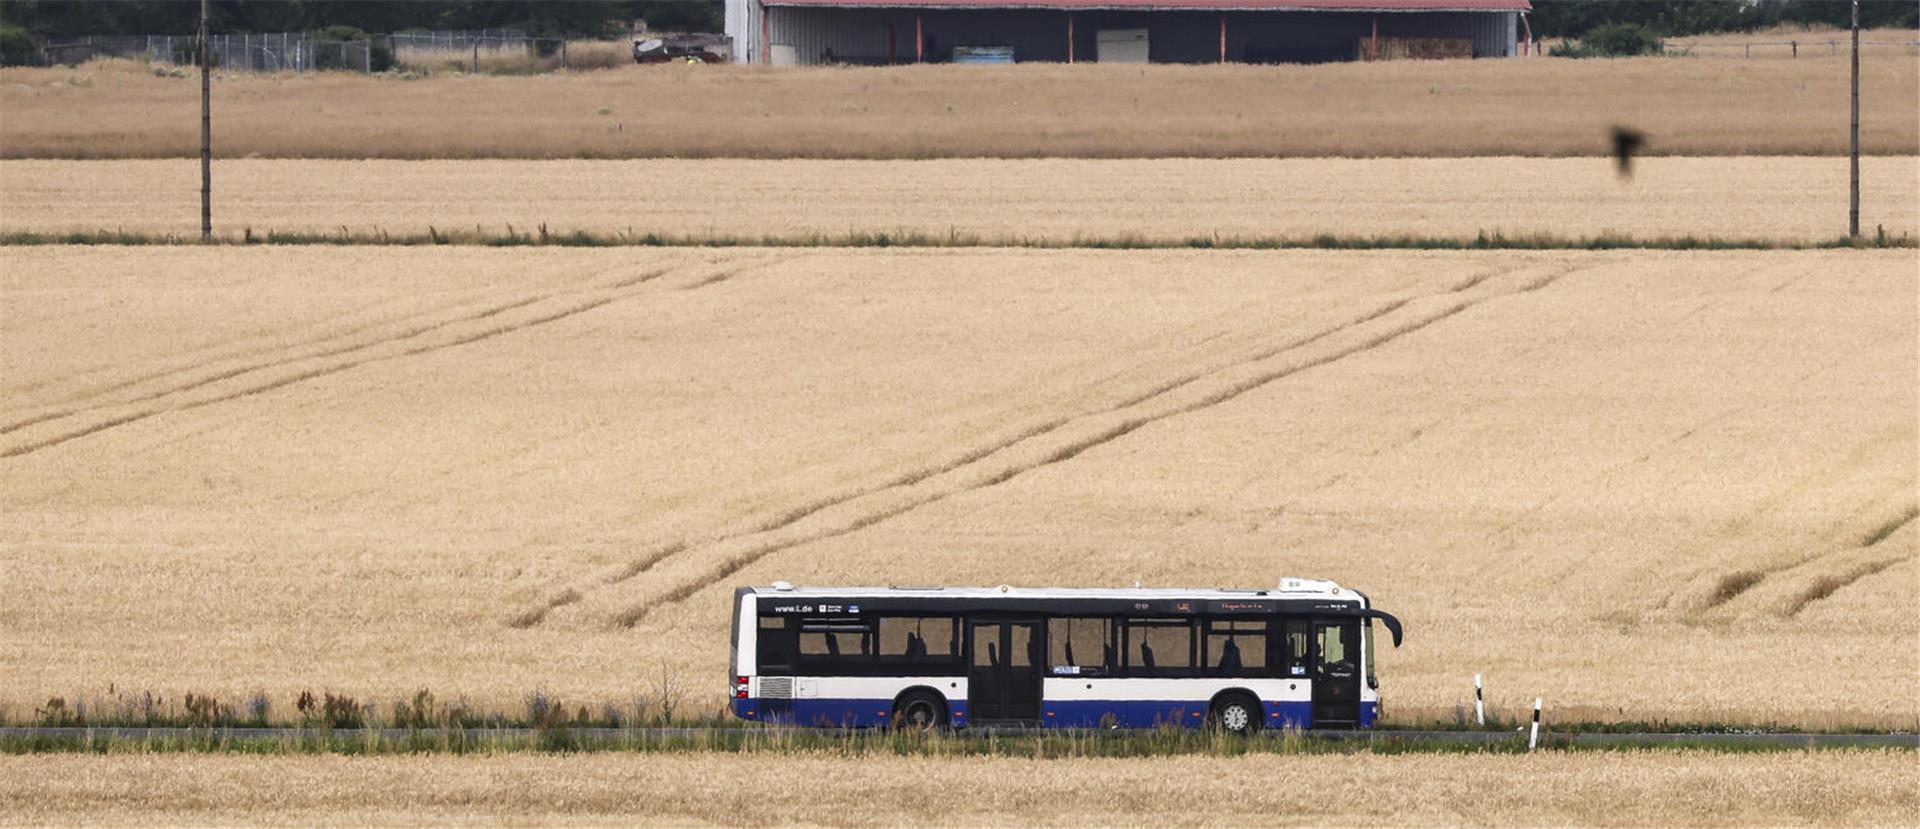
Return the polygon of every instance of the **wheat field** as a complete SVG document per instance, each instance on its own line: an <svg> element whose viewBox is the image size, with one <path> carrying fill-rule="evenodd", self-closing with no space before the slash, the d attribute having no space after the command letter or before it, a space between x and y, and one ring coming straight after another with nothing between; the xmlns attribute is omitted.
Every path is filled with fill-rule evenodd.
<svg viewBox="0 0 1920 829"><path fill-rule="evenodd" d="M771 582L1263 586L1286 574L1331 578L1364 590L1408 622L1407 646L1379 657L1389 718L1450 718L1483 672L1495 711L1510 715L1544 695L1551 719L1647 719L1912 728L1919 717L1920 623L1915 620L1917 285L1915 252L1191 252L996 250L0 247L0 563L11 595L0 616L0 716L21 720L54 695L105 710L137 694L263 696L284 716L299 690L336 690L382 706L418 690L513 714L536 689L571 703L625 705L672 682L703 712L724 702L727 598L735 585Z"/></svg>
<svg viewBox="0 0 1920 829"><path fill-rule="evenodd" d="M214 218L220 234L291 232L375 235L479 230L495 234L547 226L553 231L747 238L891 232L1057 242L1089 237L1160 239L1403 235L1471 239L1479 234L1723 238L1797 242L1831 240L1846 232L1848 165L1843 157L1647 158L1623 181L1608 158L1272 159L816 161L812 160L432 161L230 160L215 164ZM118 231L191 235L198 232L198 163L186 160L72 161L0 160L0 232ZM1920 237L1920 156L1864 158L1862 226L1896 237Z"/></svg>
<svg viewBox="0 0 1920 829"><path fill-rule="evenodd" d="M1910 752L1888 751L1737 755L1662 752L1518 756L1431 755L1057 760L998 758L851 758L774 755L691 755L667 762L650 755L353 757L325 756L62 755L0 756L0 825L331 825L434 826L480 824L603 825L1066 826L1109 825L1322 825L1362 819L1369 825L1824 826L1894 825L1909 821L1920 803Z"/></svg>
<svg viewBox="0 0 1920 829"><path fill-rule="evenodd" d="M1323 157L1596 156L1610 152L1610 128L1623 123L1651 136L1645 152L1657 155L1844 155L1848 146L1848 61L1829 57L1786 61L1672 59L1423 61L1302 66L937 65L863 69L664 65L559 75L408 78L401 75L218 76L213 87L215 152L222 158L614 158ZM198 158L198 78L126 61L106 61L73 68L0 70L0 158ZM1920 62L1896 50L1862 55L1862 143L1869 155L1920 155Z"/></svg>

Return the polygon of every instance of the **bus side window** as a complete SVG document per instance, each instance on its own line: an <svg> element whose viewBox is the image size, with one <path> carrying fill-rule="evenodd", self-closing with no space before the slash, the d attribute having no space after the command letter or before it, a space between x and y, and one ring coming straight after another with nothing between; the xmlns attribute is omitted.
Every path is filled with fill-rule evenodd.
<svg viewBox="0 0 1920 829"><path fill-rule="evenodd" d="M798 653L803 661L870 661L875 655L875 640L869 620L804 619L800 627Z"/></svg>
<svg viewBox="0 0 1920 829"><path fill-rule="evenodd" d="M1210 676L1229 677L1243 676L1256 677L1271 675L1267 664L1268 644L1268 626L1265 621L1215 620L1207 623L1205 672Z"/></svg>
<svg viewBox="0 0 1920 829"><path fill-rule="evenodd" d="M1309 672L1309 636L1308 623L1304 621L1287 621L1286 626L1286 639L1285 656L1287 675L1292 676L1306 676Z"/></svg>
<svg viewBox="0 0 1920 829"><path fill-rule="evenodd" d="M954 661L957 657L955 637L956 626L952 617L889 617L879 618L879 654L881 661L917 663Z"/></svg>
<svg viewBox="0 0 1920 829"><path fill-rule="evenodd" d="M1054 675L1099 675L1107 673L1113 667L1109 665L1111 620L1100 617L1056 617L1048 621L1049 665Z"/></svg>
<svg viewBox="0 0 1920 829"><path fill-rule="evenodd" d="M1190 619L1128 619L1126 630L1127 674L1131 676L1189 676L1193 675L1194 626Z"/></svg>

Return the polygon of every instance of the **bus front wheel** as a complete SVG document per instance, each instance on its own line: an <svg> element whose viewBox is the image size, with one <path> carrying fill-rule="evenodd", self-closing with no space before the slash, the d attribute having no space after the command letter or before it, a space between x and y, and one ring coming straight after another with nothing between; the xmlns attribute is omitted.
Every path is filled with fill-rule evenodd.
<svg viewBox="0 0 1920 829"><path fill-rule="evenodd" d="M903 695L896 701L892 719L892 726L895 730L924 732L936 730L944 726L946 721L944 701L932 694L921 692L914 692Z"/></svg>
<svg viewBox="0 0 1920 829"><path fill-rule="evenodd" d="M1213 726L1228 733L1243 735L1250 735L1258 731L1262 725L1260 704L1251 697L1239 694L1224 697L1215 702L1210 719Z"/></svg>

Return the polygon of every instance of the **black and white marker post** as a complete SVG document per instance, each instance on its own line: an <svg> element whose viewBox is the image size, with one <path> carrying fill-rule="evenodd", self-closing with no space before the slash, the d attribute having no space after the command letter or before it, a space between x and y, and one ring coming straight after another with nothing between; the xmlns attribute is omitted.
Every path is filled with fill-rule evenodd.
<svg viewBox="0 0 1920 829"><path fill-rule="evenodd" d="M1533 751L1536 748L1539 729L1542 704L1542 698L1536 698L1533 709L1532 720L1529 737L1529 751Z"/></svg>
<svg viewBox="0 0 1920 829"><path fill-rule="evenodd" d="M1476 722L1478 726L1484 728L1485 724L1484 713L1484 704L1482 682L1481 674L1476 673L1474 677Z"/></svg>

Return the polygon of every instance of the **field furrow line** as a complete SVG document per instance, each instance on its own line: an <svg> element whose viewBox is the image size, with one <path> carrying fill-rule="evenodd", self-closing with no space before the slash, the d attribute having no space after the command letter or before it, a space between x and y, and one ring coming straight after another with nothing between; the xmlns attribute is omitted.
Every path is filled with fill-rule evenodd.
<svg viewBox="0 0 1920 829"><path fill-rule="evenodd" d="M1208 374L1136 401L1031 430L1031 434L968 452L975 459L924 475L909 483L881 488L822 507L770 531L726 537L690 548L648 570L648 582L601 591L567 607L587 619L602 615L615 626L634 626L660 607L677 603L776 552L854 532L958 494L998 485L1105 445L1155 422L1216 406L1279 380L1377 348L1495 298L1539 289L1573 271L1570 267L1539 275L1522 275L1518 285L1507 289L1471 287L1461 294L1449 291L1399 303L1384 311L1372 309L1359 321L1343 324L1328 334L1305 337L1304 344Z"/></svg>
<svg viewBox="0 0 1920 829"><path fill-rule="evenodd" d="M600 308L627 296L630 288L651 282L669 273L672 269L654 269L607 286L549 293L495 305L477 312L434 324L414 327L396 336L325 350L319 353L286 358L232 372L213 380L191 382L128 404L77 411L71 415L104 414L96 421L0 449L0 458L18 457L162 414L186 411L256 395L378 362L426 354L473 343L555 322ZM235 389L218 388L240 378L248 382ZM212 394L195 397L192 392L210 388ZM477 328L475 323L496 323ZM279 368L291 371L274 374Z"/></svg>
<svg viewBox="0 0 1920 829"><path fill-rule="evenodd" d="M280 354L267 360L226 367L142 393L134 397L90 405L68 406L0 425L0 436L39 424L85 414L104 409L153 401L246 375L304 361L350 354L392 342L418 337L447 327L484 319L573 292L594 290L591 286L536 294L505 303L494 302L483 306L480 310L425 324L417 324L370 338L353 340L312 351L312 347L340 340L391 323L405 323L475 304L472 300L458 302L394 319L368 322L315 339L261 352ZM198 365L165 370L91 391L67 402L90 400L143 383L167 378L207 367L204 362Z"/></svg>
<svg viewBox="0 0 1920 829"><path fill-rule="evenodd" d="M1725 552L1718 560L1702 565L1680 586L1647 608L1652 618L1692 623L1777 609L1785 604L1784 594L1796 592L1790 575L1873 545L1867 542L1880 527L1898 527L1912 504L1912 466L1909 458L1896 454L1911 446L1911 427L1896 425L1875 433L1832 462L1795 479L1791 485L1758 501L1751 512L1721 524L1717 533L1725 539L1716 548ZM1850 505L1824 540L1775 538L1765 530L1763 516L1803 501L1819 500L1833 487L1881 492L1881 496Z"/></svg>
<svg viewBox="0 0 1920 829"><path fill-rule="evenodd" d="M1697 613L1697 620L1733 618L1790 618L1844 588L1916 556L1914 522L1920 515L1920 505L1907 504L1888 514L1884 508L1863 510L1872 519L1866 524L1856 523L1852 534L1857 540L1788 562L1742 570L1722 577L1713 601ZM1891 499L1897 501L1912 498L1910 491L1892 494Z"/></svg>
<svg viewBox="0 0 1920 829"><path fill-rule="evenodd" d="M912 469L870 485L860 486L788 509L736 531L722 533L699 544L683 539L666 546L672 548L664 553L650 551L639 559L617 568L614 574L565 589L561 595L616 584L652 569L666 558L699 548L727 543L740 538L777 531L830 508L882 492L910 486L978 462L1009 447L1045 436L1082 418L1114 413L1241 366L1269 359L1289 351L1306 347L1346 330L1375 321L1406 306L1420 297L1403 297L1383 302L1362 314L1277 345L1268 345L1224 363L1214 363L1131 395L1103 408L1063 415L1046 415L934 464ZM1509 267L1486 270L1431 296L1459 294L1495 277L1513 273L1518 269ZM528 607L513 617L516 622L531 619L530 625L547 620L549 610L576 603L572 601ZM705 285L719 280L702 280L696 284Z"/></svg>
<svg viewBox="0 0 1920 829"><path fill-rule="evenodd" d="M387 303L376 301L336 312L268 332L242 335L194 346L167 356L176 360L175 364L154 368L133 376L107 380L103 384L66 390L52 399L31 405L26 408L43 408L82 402L131 386L195 370L208 364L245 358L285 350L284 339L293 332L321 328L368 312ZM27 382L11 388L9 397L16 397L47 389L66 381L84 381L90 377L124 368L115 362L62 375ZM309 344L331 341L389 320L374 320L352 324L347 329L337 329L304 341Z"/></svg>
<svg viewBox="0 0 1920 829"><path fill-rule="evenodd" d="M282 339L210 355L203 353L220 349L224 343L216 343L172 355L178 363L76 391L38 406L56 410L22 421L0 425L0 434L50 419L67 416L90 407L76 405L130 388L180 375L204 371L216 365L269 355L316 356L310 349L346 340L349 348L366 341L351 339L361 334L392 326L400 326L477 306L487 307L493 297L490 287L463 290L460 298L423 308L405 309L331 329L314 336L284 341L289 332L314 328L393 304L388 301L374 302L355 309L285 329L238 339L232 342L251 342L278 337ZM388 339L405 334L380 334L373 339ZM133 401L118 400L104 405L122 404ZM105 369L97 369L82 374L93 374ZM593 277L608 272L599 270Z"/></svg>

